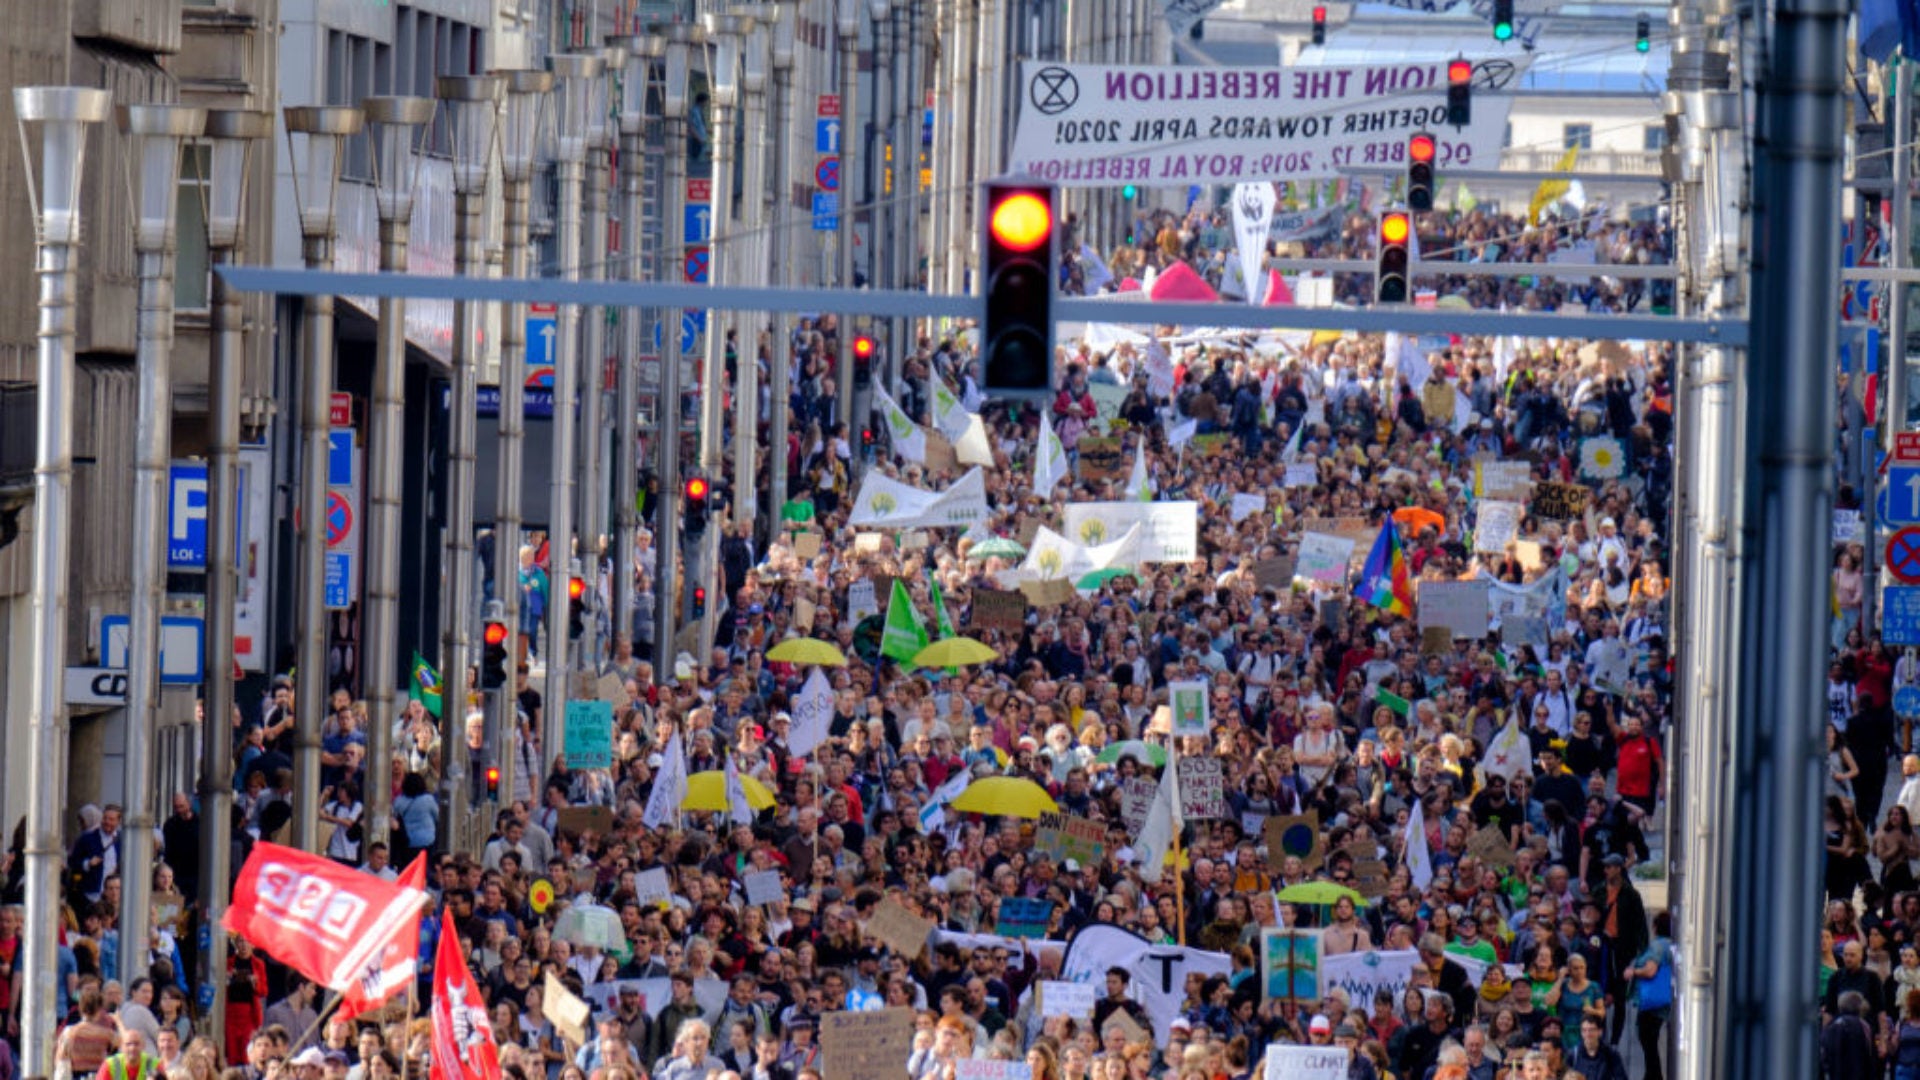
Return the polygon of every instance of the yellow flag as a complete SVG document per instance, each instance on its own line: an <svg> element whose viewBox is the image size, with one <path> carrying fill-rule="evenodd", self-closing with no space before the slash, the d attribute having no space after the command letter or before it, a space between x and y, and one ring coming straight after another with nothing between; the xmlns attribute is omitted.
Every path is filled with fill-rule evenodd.
<svg viewBox="0 0 1920 1080"><path fill-rule="evenodd" d="M1550 179L1541 182L1530 200L1527 220L1529 224L1537 223L1543 210L1564 196L1570 189L1570 181L1566 179ZM1579 147L1569 147L1554 170L1559 173L1571 173L1575 167Z"/></svg>

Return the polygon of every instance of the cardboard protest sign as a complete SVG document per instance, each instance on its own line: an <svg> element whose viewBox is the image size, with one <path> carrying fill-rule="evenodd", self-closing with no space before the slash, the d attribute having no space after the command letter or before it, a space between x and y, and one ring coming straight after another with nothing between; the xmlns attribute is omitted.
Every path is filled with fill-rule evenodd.
<svg viewBox="0 0 1920 1080"><path fill-rule="evenodd" d="M610 673L600 677L596 684L596 697L616 710L626 707L629 701L625 688L625 682L618 675Z"/></svg>
<svg viewBox="0 0 1920 1080"><path fill-rule="evenodd" d="M936 924L933 920L916 915L896 898L888 896L877 905L865 928L865 932L898 955L910 961L924 949L928 935Z"/></svg>
<svg viewBox="0 0 1920 1080"><path fill-rule="evenodd" d="M1542 544L1536 541L1519 540L1514 543L1515 556L1523 570L1530 572L1541 570L1545 565Z"/></svg>
<svg viewBox="0 0 1920 1080"><path fill-rule="evenodd" d="M1035 849L1050 855L1057 863L1071 858L1082 865L1097 865L1103 861L1106 841L1106 827L1101 823L1087 818L1055 813L1042 813L1036 822Z"/></svg>
<svg viewBox="0 0 1920 1080"><path fill-rule="evenodd" d="M594 806L590 807L564 807L557 811L556 828L561 832L571 833L578 836L591 832L599 836L606 836L613 828L615 817L612 807Z"/></svg>
<svg viewBox="0 0 1920 1080"><path fill-rule="evenodd" d="M859 554L877 554L882 551L884 538L882 534L869 532L856 533L854 540L854 553Z"/></svg>
<svg viewBox="0 0 1920 1080"><path fill-rule="evenodd" d="M1296 572L1296 560L1290 557L1283 556L1255 562L1250 570L1256 586L1263 588L1289 589Z"/></svg>
<svg viewBox="0 0 1920 1080"><path fill-rule="evenodd" d="M863 1011L831 1011L822 1014L819 1021L822 1062L828 1075L849 1077L888 1076L903 1070L902 1064L912 1055L915 1030L914 1011L905 1007Z"/></svg>
<svg viewBox="0 0 1920 1080"><path fill-rule="evenodd" d="M1120 479L1127 475L1129 466L1122 451L1121 441L1118 437L1088 435L1080 438L1077 444L1080 477L1090 480L1103 480Z"/></svg>
<svg viewBox="0 0 1920 1080"><path fill-rule="evenodd" d="M1228 815L1222 764L1218 759L1210 757L1182 757L1178 759L1178 782L1182 815L1185 819L1225 819Z"/></svg>
<svg viewBox="0 0 1920 1080"><path fill-rule="evenodd" d="M1324 841L1317 812L1309 811L1302 815L1268 817L1264 827L1264 835L1268 851L1268 862L1273 869L1280 870L1288 857L1298 857L1307 873L1315 872L1325 862Z"/></svg>
<svg viewBox="0 0 1920 1080"><path fill-rule="evenodd" d="M1091 1019L1099 992L1095 984L1049 980L1039 983L1039 1001L1042 1017L1065 1016L1081 1019Z"/></svg>
<svg viewBox="0 0 1920 1080"><path fill-rule="evenodd" d="M1077 595L1072 582L1062 578L1037 581L1024 581L1019 583L1019 591L1034 608L1050 609L1072 601Z"/></svg>
<svg viewBox="0 0 1920 1080"><path fill-rule="evenodd" d="M1124 1042L1130 1045L1151 1042L1152 1035L1123 1010L1115 1010L1109 1016L1103 1031L1118 1029Z"/></svg>
<svg viewBox="0 0 1920 1080"><path fill-rule="evenodd" d="M1421 581L1416 604L1418 624L1421 628L1446 628L1454 637L1476 640L1485 637L1488 631L1489 609L1488 601L1489 585L1483 579L1461 582Z"/></svg>
<svg viewBox="0 0 1920 1080"><path fill-rule="evenodd" d="M1471 834L1468 839L1466 853L1475 857L1485 864L1508 870L1515 864L1515 851L1498 826L1490 825Z"/></svg>
<svg viewBox="0 0 1920 1080"><path fill-rule="evenodd" d="M1124 781L1120 786L1121 810L1122 818L1130 833L1138 833L1144 826L1146 818L1157 791L1157 782L1149 778L1135 777Z"/></svg>
<svg viewBox="0 0 1920 1080"><path fill-rule="evenodd" d="M1581 517L1586 511L1592 493L1590 489L1582 485L1551 482L1542 482L1536 486L1530 505L1531 512L1534 516L1556 520L1571 520Z"/></svg>
<svg viewBox="0 0 1920 1080"><path fill-rule="evenodd" d="M823 543L822 535L816 531L809 530L795 534L793 541L793 548L796 556L803 561L810 560L817 557L821 554Z"/></svg>
<svg viewBox="0 0 1920 1080"><path fill-rule="evenodd" d="M1384 860L1371 859L1369 860L1357 860L1353 865L1353 887L1364 897L1370 900L1386 895L1389 887L1390 872Z"/></svg>
<svg viewBox="0 0 1920 1080"><path fill-rule="evenodd" d="M742 882L747 902L751 905L761 906L785 899L786 893L777 870L751 872L743 876Z"/></svg>
<svg viewBox="0 0 1920 1080"><path fill-rule="evenodd" d="M1016 634L1023 630L1027 608L1027 598L1022 592L1015 590L998 590L975 588L971 595L971 605L967 622L969 628L994 629Z"/></svg>
<svg viewBox="0 0 1920 1080"><path fill-rule="evenodd" d="M1517 536L1521 515L1521 507L1519 503L1489 500L1479 503L1474 534L1474 551L1499 555L1504 552L1508 543L1513 542Z"/></svg>
<svg viewBox="0 0 1920 1080"><path fill-rule="evenodd" d="M1421 655L1443 655L1451 651L1454 635L1452 630L1444 626L1422 627L1421 634Z"/></svg>

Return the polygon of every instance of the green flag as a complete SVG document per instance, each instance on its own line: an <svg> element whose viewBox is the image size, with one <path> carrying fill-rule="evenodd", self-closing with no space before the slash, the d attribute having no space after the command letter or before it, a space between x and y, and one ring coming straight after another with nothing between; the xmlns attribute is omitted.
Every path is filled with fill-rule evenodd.
<svg viewBox="0 0 1920 1080"><path fill-rule="evenodd" d="M903 670L912 670L912 658L925 648L929 641L924 625L902 581L895 578L883 627L880 650L881 654L901 662Z"/></svg>
<svg viewBox="0 0 1920 1080"><path fill-rule="evenodd" d="M415 650L411 667L412 683L409 689L409 699L422 701L430 713L437 718L442 716L442 687L440 673Z"/></svg>
<svg viewBox="0 0 1920 1080"><path fill-rule="evenodd" d="M1374 700L1402 717L1406 717L1410 714L1411 705L1409 701L1389 691L1384 684L1375 684Z"/></svg>
<svg viewBox="0 0 1920 1080"><path fill-rule="evenodd" d="M940 639L951 638L956 634L944 603L943 594L938 582L931 569L929 569L930 594L935 616L936 631Z"/></svg>

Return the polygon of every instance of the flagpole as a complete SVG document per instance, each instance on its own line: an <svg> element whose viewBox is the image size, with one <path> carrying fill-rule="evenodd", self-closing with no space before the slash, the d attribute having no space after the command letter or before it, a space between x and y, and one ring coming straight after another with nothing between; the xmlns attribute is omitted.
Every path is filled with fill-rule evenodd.
<svg viewBox="0 0 1920 1080"><path fill-rule="evenodd" d="M344 1000L343 995L336 991L333 995L332 1000L317 1014L316 1018L305 1030L300 1037L290 1044L292 1048L298 1049L308 1042Z"/></svg>
<svg viewBox="0 0 1920 1080"><path fill-rule="evenodd" d="M406 1052L407 1044L411 1042L412 1036L411 1028L415 1018L417 991L417 978L408 979L406 1017L403 1027L404 1037L400 1066L399 1080L407 1080L409 1069L410 1055Z"/></svg>
<svg viewBox="0 0 1920 1080"><path fill-rule="evenodd" d="M1171 830L1171 842L1176 898L1177 939L1180 946L1186 947L1186 927L1184 901L1185 881L1182 863L1181 835L1184 830L1184 819L1179 812L1178 797L1177 764L1179 755L1179 736L1171 736L1169 740L1169 754L1166 768L1173 773L1173 793L1175 804L1171 809L1174 826Z"/></svg>

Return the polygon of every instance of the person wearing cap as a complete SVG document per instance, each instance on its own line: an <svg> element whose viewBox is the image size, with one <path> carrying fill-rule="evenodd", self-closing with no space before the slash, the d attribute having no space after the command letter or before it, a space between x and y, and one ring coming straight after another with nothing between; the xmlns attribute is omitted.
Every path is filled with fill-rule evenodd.
<svg viewBox="0 0 1920 1080"><path fill-rule="evenodd" d="M1364 1037L1363 1028L1350 1017L1333 1026L1331 1034L1331 1044L1346 1051L1349 1055L1347 1080L1378 1080L1378 1073L1370 1059L1360 1052L1360 1046Z"/></svg>

